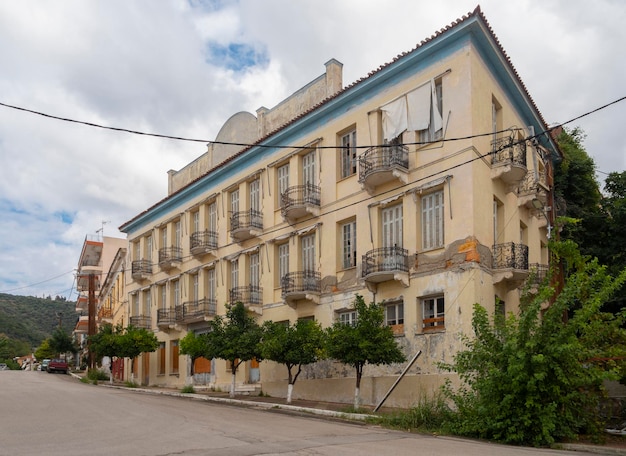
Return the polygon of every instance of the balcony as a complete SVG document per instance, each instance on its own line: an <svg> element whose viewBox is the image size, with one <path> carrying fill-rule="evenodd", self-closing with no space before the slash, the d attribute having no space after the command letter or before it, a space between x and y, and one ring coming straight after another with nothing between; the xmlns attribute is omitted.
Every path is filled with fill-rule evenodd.
<svg viewBox="0 0 626 456"><path fill-rule="evenodd" d="M79 311L83 310L86 311L88 310L88 306L89 302L88 296L84 295L79 295L77 299L76 306L76 310Z"/></svg>
<svg viewBox="0 0 626 456"><path fill-rule="evenodd" d="M545 281L548 276L549 272L549 266L545 264L534 263L529 265L529 274L526 281L526 285L528 286L528 290L532 293L536 293L541 285Z"/></svg>
<svg viewBox="0 0 626 456"><path fill-rule="evenodd" d="M263 228L263 221L262 212L251 209L247 211L240 211L232 213L230 219L230 224L231 230L230 235L235 242L239 242L261 235Z"/></svg>
<svg viewBox="0 0 626 456"><path fill-rule="evenodd" d="M136 328L150 330L151 328L151 320L150 316L144 315L141 315L137 316L131 316L130 319L130 325Z"/></svg>
<svg viewBox="0 0 626 456"><path fill-rule="evenodd" d="M107 320L109 323L113 316L113 312L112 308L107 306L108 307L102 307L98 310L97 314L97 318L98 322L102 322L103 320Z"/></svg>
<svg viewBox="0 0 626 456"><path fill-rule="evenodd" d="M533 200L539 200L543 206L546 206L548 202L548 194L547 177L545 172L535 174L534 172L528 172L519 185L517 190L518 198L518 206L524 206L529 209L533 209L535 208Z"/></svg>
<svg viewBox="0 0 626 456"><path fill-rule="evenodd" d="M377 186L396 180L404 184L408 184L408 147L397 145L388 145L386 146L379 146L368 149L359 159L359 182L367 192L371 194Z"/></svg>
<svg viewBox="0 0 626 456"><path fill-rule="evenodd" d="M74 330L74 333L79 334L86 334L88 333L89 325L89 320L88 316L80 316Z"/></svg>
<svg viewBox="0 0 626 456"><path fill-rule="evenodd" d="M182 248L173 246L171 247L166 247L159 249L158 259L159 261L159 267L164 270L168 270L179 267L182 260Z"/></svg>
<svg viewBox="0 0 626 456"><path fill-rule="evenodd" d="M493 246L493 260L492 267L494 272L493 277L493 283L496 284L501 282L505 282L509 284L511 289L517 288L525 281L529 274L528 249L527 245L510 242L509 243L497 244Z"/></svg>
<svg viewBox="0 0 626 456"><path fill-rule="evenodd" d="M231 305L239 302L243 303L245 308L256 313L261 314L262 312L262 288L258 286L249 285L245 286L232 288L229 292L229 301Z"/></svg>
<svg viewBox="0 0 626 456"><path fill-rule="evenodd" d="M307 216L319 216L321 201L321 191L320 187L312 184L306 184L289 187L286 191L282 193L280 199L281 213L283 217L287 222L291 223L300 218Z"/></svg>
<svg viewBox="0 0 626 456"><path fill-rule="evenodd" d="M150 260L143 259L141 260L136 260L131 263L131 270L132 278L137 281L144 280L148 279L152 274L152 264Z"/></svg>
<svg viewBox="0 0 626 456"><path fill-rule="evenodd" d="M157 327L162 330L172 329L176 324L176 312L175 308L167 308L163 309L157 309Z"/></svg>
<svg viewBox="0 0 626 456"><path fill-rule="evenodd" d="M79 262L79 270L84 273L97 272L102 272L102 259L103 243L102 238L98 236L89 235L85 238Z"/></svg>
<svg viewBox="0 0 626 456"><path fill-rule="evenodd" d="M375 249L368 252L362 257L362 277L367 283L374 284L387 281L395 280L400 282L405 286L409 285L408 273L409 271L409 264L408 251L398 246L392 247L384 247Z"/></svg>
<svg viewBox="0 0 626 456"><path fill-rule="evenodd" d="M203 299L187 302L180 306L176 306L176 322L179 323L188 324L198 322L207 321L216 315L217 301L214 299L205 298Z"/></svg>
<svg viewBox="0 0 626 456"><path fill-rule="evenodd" d="M492 141L492 160L491 179L500 179L506 184L510 186L516 185L523 179L527 172L526 142L522 141L514 141L512 136L501 138Z"/></svg>
<svg viewBox="0 0 626 456"><path fill-rule="evenodd" d="M100 274L92 273L81 273L83 272L77 274L77 291L84 291L88 292L90 289L90 281L91 281L90 277L93 277L93 290L94 292L100 289Z"/></svg>
<svg viewBox="0 0 626 456"><path fill-rule="evenodd" d="M295 306L297 300L307 300L319 304L319 298L321 290L321 274L316 271L310 271L302 271L290 272L281 278L282 297L289 306Z"/></svg>
<svg viewBox="0 0 626 456"><path fill-rule="evenodd" d="M201 256L211 252L213 252L217 249L218 245L217 238L218 240L217 232L213 231L206 230L192 233L190 237L190 250L193 255L197 256Z"/></svg>

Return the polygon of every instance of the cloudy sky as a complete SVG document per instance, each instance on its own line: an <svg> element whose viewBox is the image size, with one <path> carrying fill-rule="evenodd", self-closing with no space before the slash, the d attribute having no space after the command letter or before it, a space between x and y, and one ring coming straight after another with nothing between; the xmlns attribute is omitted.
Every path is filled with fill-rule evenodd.
<svg viewBox="0 0 626 456"><path fill-rule="evenodd" d="M272 106L325 71L324 63L333 57L343 63L344 85L348 85L474 9L478 0L203 0L0 0L0 103L65 118L126 129L211 140L231 114ZM40 296L61 295L74 300L73 277L85 236L103 228L106 236L124 237L116 228L167 195L167 170L180 168L206 151L205 144L147 137L65 122L0 105L0 293ZM626 96L626 60L622 52L626 37L626 2L617 0L577 0L482 0L481 8L547 122L559 124ZM587 132L585 147L596 163L600 181L609 172L626 169L626 137L622 130L626 116L626 100L572 123Z"/></svg>

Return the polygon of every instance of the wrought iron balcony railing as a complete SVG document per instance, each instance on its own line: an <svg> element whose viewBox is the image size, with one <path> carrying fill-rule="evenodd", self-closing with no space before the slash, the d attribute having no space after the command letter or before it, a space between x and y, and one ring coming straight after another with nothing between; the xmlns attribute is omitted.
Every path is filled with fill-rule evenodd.
<svg viewBox="0 0 626 456"><path fill-rule="evenodd" d="M518 244L511 242L507 243L497 244L493 246L493 269L513 269L526 271L529 269L528 256L528 246L523 244Z"/></svg>
<svg viewBox="0 0 626 456"><path fill-rule="evenodd" d="M492 141L492 149L493 153L492 158L492 164L508 164L517 165L524 168L527 166L526 147L526 141L514 141L513 136L506 136L508 137L499 138Z"/></svg>
<svg viewBox="0 0 626 456"><path fill-rule="evenodd" d="M182 305L176 306L176 321L186 323L203 320L206 317L216 316L217 301L215 299L203 298L203 299L187 302Z"/></svg>
<svg viewBox="0 0 626 456"><path fill-rule="evenodd" d="M407 171L409 163L408 156L408 148L401 145L385 145L370 148L359 157L359 182L364 182L370 174L380 171L387 171L397 167Z"/></svg>
<svg viewBox="0 0 626 456"><path fill-rule="evenodd" d="M182 261L182 247L171 246L173 247L166 247L159 249L159 264L178 262Z"/></svg>
<svg viewBox="0 0 626 456"><path fill-rule="evenodd" d="M131 270L133 278L141 277L152 274L152 264L150 260L144 259L136 260L132 262L131 266Z"/></svg>
<svg viewBox="0 0 626 456"><path fill-rule="evenodd" d="M317 271L304 270L306 271L297 271L288 273L281 278L282 298L290 294L297 293L304 293L308 292L313 293L321 293L321 273Z"/></svg>
<svg viewBox="0 0 626 456"><path fill-rule="evenodd" d="M231 230L236 230L241 229L252 228L263 229L263 217L260 211L249 209L251 210L245 211L240 211L232 213L231 218Z"/></svg>
<svg viewBox="0 0 626 456"><path fill-rule="evenodd" d="M250 285L246 286L243 286L231 288L229 292L230 302L232 304L239 302L241 302L246 306L252 305L253 306L258 306L262 305L262 287Z"/></svg>
<svg viewBox="0 0 626 456"><path fill-rule="evenodd" d="M130 319L130 325L134 327L142 329L151 329L151 320L150 316L142 315L138 315L140 316L131 316Z"/></svg>
<svg viewBox="0 0 626 456"><path fill-rule="evenodd" d="M287 217L293 209L297 209L306 206L312 206L319 207L321 203L321 189L319 186L308 183L303 185L291 186L281 194L281 212L283 217Z"/></svg>
<svg viewBox="0 0 626 456"><path fill-rule="evenodd" d="M166 326L174 325L176 322L176 312L174 308L167 308L163 309L157 309L157 324L159 327Z"/></svg>
<svg viewBox="0 0 626 456"><path fill-rule="evenodd" d="M192 253L206 252L217 249L218 245L218 237L217 232L213 231L206 230L192 233L190 237L190 249Z"/></svg>
<svg viewBox="0 0 626 456"><path fill-rule="evenodd" d="M364 278L371 274L381 272L390 272L399 271L408 273L409 269L409 265L408 250L397 246L392 247L384 247L375 249L368 252L362 256L362 273Z"/></svg>
<svg viewBox="0 0 626 456"><path fill-rule="evenodd" d="M543 283L548 276L549 270L549 266L545 264L534 263L529 265L529 274L528 279L531 285L537 286Z"/></svg>

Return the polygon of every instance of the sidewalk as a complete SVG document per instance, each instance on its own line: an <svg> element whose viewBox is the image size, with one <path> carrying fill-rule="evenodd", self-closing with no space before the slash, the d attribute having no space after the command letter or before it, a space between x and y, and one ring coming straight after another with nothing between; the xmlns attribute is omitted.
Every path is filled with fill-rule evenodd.
<svg viewBox="0 0 626 456"><path fill-rule="evenodd" d="M230 399L228 392L220 392L199 390L194 393L181 393L180 390L160 387L140 387L130 388L121 383L112 383L101 381L98 386L120 389L132 392L157 395L164 395L194 400L198 400L265 410L270 410L302 415L313 415L327 418L344 420L356 423L365 424L374 407L368 406L362 406L369 413L350 413L346 411L351 409L350 404L294 399L291 404L286 404L286 399L266 396L240 394ZM558 445L559 449L584 452L602 455L626 456L626 437L607 435L605 444L594 444L590 442L563 443ZM395 409L382 407L379 414L392 413ZM81 377L76 374L71 374L77 378Z"/></svg>

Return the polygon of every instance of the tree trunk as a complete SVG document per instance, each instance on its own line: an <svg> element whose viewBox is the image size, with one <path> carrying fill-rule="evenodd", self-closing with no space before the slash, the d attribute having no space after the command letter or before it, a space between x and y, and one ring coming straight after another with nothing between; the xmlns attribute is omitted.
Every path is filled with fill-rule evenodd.
<svg viewBox="0 0 626 456"><path fill-rule="evenodd" d="M229 395L230 398L234 398L235 396L235 391L236 377L236 373L233 369L231 380L231 385Z"/></svg>
<svg viewBox="0 0 626 456"><path fill-rule="evenodd" d="M360 407L360 386L363 366L358 366L357 364L356 369L356 383L354 401L354 407L355 411L359 409Z"/></svg>
<svg viewBox="0 0 626 456"><path fill-rule="evenodd" d="M289 383L288 385L287 400L287 404L291 404L292 400L292 398L293 384Z"/></svg>

